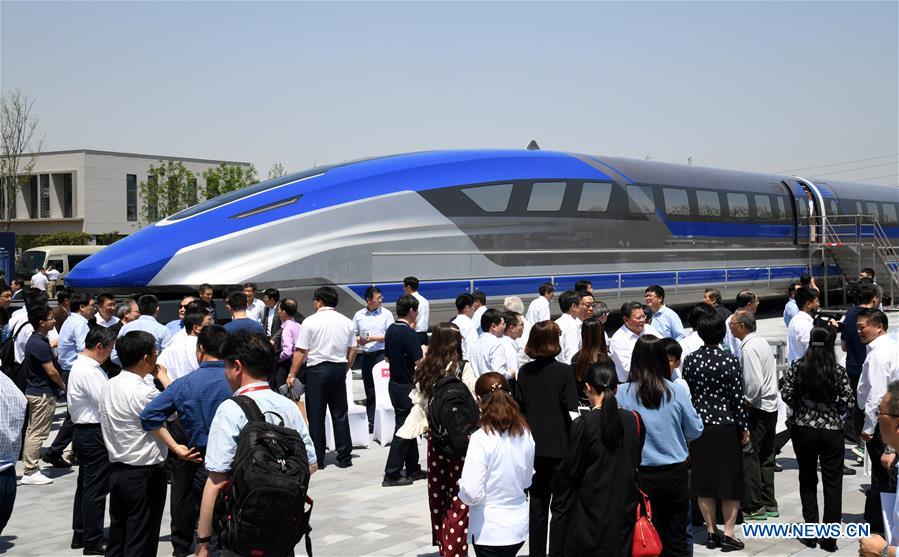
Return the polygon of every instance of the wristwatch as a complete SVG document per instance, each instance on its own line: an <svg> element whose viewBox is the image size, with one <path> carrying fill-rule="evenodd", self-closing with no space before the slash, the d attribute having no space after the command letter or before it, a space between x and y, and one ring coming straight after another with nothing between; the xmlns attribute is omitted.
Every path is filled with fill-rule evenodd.
<svg viewBox="0 0 899 557"><path fill-rule="evenodd" d="M889 549L890 547L888 543L880 552L879 557L888 557L889 555Z"/></svg>
<svg viewBox="0 0 899 557"><path fill-rule="evenodd" d="M195 541L197 544L204 543L209 543L211 540L211 536L204 537L200 537L199 532L195 530Z"/></svg>
<svg viewBox="0 0 899 557"><path fill-rule="evenodd" d="M896 452L892 447L886 446L883 451L883 454L895 454Z"/></svg>

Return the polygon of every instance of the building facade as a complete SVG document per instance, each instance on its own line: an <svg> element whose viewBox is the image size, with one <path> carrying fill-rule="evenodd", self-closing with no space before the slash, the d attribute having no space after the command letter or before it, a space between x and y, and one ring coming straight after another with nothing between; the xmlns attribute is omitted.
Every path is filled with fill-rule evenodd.
<svg viewBox="0 0 899 557"><path fill-rule="evenodd" d="M20 235L40 235L61 232L82 232L94 235L110 233L130 234L149 224L141 217L140 183L155 180L148 174L150 166L158 166L161 161L182 162L186 168L194 173L198 182L195 187L204 188L202 172L210 168L225 164L249 167L250 163L240 162L113 152L83 149L39 153L34 155L35 164L28 182L23 185L17 193L10 231Z"/></svg>

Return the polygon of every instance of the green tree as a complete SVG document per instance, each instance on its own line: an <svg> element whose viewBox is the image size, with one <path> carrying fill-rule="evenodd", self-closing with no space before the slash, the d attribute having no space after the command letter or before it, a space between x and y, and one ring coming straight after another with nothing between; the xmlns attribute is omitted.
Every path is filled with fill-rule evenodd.
<svg viewBox="0 0 899 557"><path fill-rule="evenodd" d="M12 220L15 216L15 200L18 189L27 182L35 164L34 153L42 150L42 143L33 141L39 118L31 114L34 101L29 99L22 91L17 90L8 94L3 94L0 100L0 218L4 224L4 229L8 230Z"/></svg>
<svg viewBox="0 0 899 557"><path fill-rule="evenodd" d="M216 167L209 168L202 173L205 183L203 190L204 198L210 199L218 196L253 184L259 182L257 173L253 165L246 166L227 164L223 162Z"/></svg>
<svg viewBox="0 0 899 557"><path fill-rule="evenodd" d="M141 215L146 222L155 222L195 204L199 201L196 175L191 171L180 161L160 160L157 166L151 165L148 170L148 180L139 184Z"/></svg>

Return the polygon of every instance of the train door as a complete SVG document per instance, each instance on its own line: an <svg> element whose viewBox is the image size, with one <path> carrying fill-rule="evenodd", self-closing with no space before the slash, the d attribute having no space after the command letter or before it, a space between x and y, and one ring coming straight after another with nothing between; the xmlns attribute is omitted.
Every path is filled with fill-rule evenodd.
<svg viewBox="0 0 899 557"><path fill-rule="evenodd" d="M794 244L800 245L820 243L823 229L822 225L825 212L823 201L820 193L814 184L799 177L796 181L783 182L787 187L793 207L794 235Z"/></svg>

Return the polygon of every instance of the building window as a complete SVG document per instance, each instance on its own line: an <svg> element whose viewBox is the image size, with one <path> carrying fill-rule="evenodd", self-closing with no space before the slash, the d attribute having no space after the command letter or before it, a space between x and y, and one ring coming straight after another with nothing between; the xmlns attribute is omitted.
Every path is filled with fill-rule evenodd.
<svg viewBox="0 0 899 557"><path fill-rule="evenodd" d="M699 216L708 217L719 217L721 213L720 202L719 196L717 192L699 190L696 192L698 212Z"/></svg>
<svg viewBox="0 0 899 557"><path fill-rule="evenodd" d="M63 175L63 205L62 209L64 218L73 218L73 204L74 200L73 181L73 177L71 173L67 173Z"/></svg>
<svg viewBox="0 0 899 557"><path fill-rule="evenodd" d="M192 206L198 203L197 184L197 180L195 176L188 177L187 188L187 202L188 206Z"/></svg>
<svg viewBox="0 0 899 557"><path fill-rule="evenodd" d="M545 182L533 184L527 208L527 211L557 211L561 208L565 192L565 182Z"/></svg>
<svg viewBox="0 0 899 557"><path fill-rule="evenodd" d="M682 189L672 188L663 188L663 195L666 213L669 215L682 216L690 214L690 210L687 191Z"/></svg>
<svg viewBox="0 0 899 557"><path fill-rule="evenodd" d="M582 191L577 210L580 211L599 212L603 212L607 211L611 194L612 187L610 183L586 182L583 185Z"/></svg>
<svg viewBox="0 0 899 557"><path fill-rule="evenodd" d="M650 214L655 212L655 206L653 190L652 186L628 186L626 189L628 196L629 211L633 213L642 214Z"/></svg>
<svg viewBox="0 0 899 557"><path fill-rule="evenodd" d="M50 174L40 174L40 190L39 194L40 198L40 218L45 219L50 218Z"/></svg>
<svg viewBox="0 0 899 557"><path fill-rule="evenodd" d="M763 220L769 220L774 217L772 210L770 198L766 195L756 195L754 196L756 207L756 217Z"/></svg>
<svg viewBox="0 0 899 557"><path fill-rule="evenodd" d="M132 174L126 174L126 217L127 221L137 221L137 176Z"/></svg>
<svg viewBox="0 0 899 557"><path fill-rule="evenodd" d="M33 219L39 218L38 217L39 189L38 176L32 175L29 182L27 202L28 218Z"/></svg>
<svg viewBox="0 0 899 557"><path fill-rule="evenodd" d="M483 210L487 212L503 212L507 210L512 191L512 184L501 184L495 185L466 188L461 191Z"/></svg>
<svg viewBox="0 0 899 557"><path fill-rule="evenodd" d="M748 218L750 215L748 197L746 194L732 193L728 193L727 198L730 216L736 218Z"/></svg>

